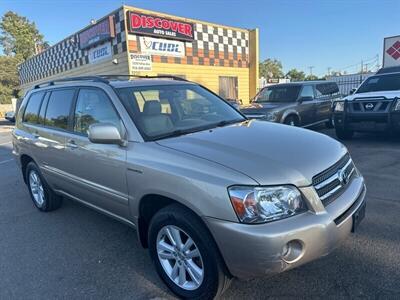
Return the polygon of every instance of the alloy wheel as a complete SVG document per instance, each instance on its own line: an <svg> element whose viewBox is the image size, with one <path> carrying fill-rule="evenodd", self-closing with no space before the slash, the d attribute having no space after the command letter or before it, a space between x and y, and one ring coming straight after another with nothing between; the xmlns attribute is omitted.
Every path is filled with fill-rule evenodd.
<svg viewBox="0 0 400 300"><path fill-rule="evenodd" d="M40 178L39 174L34 170L31 170L29 174L29 186L34 200L36 204L40 207L42 207L45 201L45 197L43 185Z"/></svg>
<svg viewBox="0 0 400 300"><path fill-rule="evenodd" d="M181 288L187 290L194 290L200 287L204 278L204 264L199 250L193 239L188 234L178 227L173 225L167 225L160 230L157 237L157 252L158 258L165 272L174 283Z"/></svg>

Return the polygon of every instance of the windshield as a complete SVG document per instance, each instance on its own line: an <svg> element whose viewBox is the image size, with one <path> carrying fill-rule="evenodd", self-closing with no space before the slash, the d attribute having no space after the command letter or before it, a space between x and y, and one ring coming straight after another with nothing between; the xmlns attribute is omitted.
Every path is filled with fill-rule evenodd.
<svg viewBox="0 0 400 300"><path fill-rule="evenodd" d="M359 88L356 93L363 93L381 91L387 91L400 90L400 72L395 74L384 75L378 76L373 76L365 80Z"/></svg>
<svg viewBox="0 0 400 300"><path fill-rule="evenodd" d="M244 117L227 103L209 91L197 85L181 84L183 85L169 85L120 88L116 91L124 103L128 106L136 125L143 136L145 140L155 140L222 126L238 122L245 121Z"/></svg>
<svg viewBox="0 0 400 300"><path fill-rule="evenodd" d="M295 102L298 98L299 92L302 86L298 85L294 85L290 86L284 85L286 86L273 86L265 88L260 92L255 101L256 102Z"/></svg>

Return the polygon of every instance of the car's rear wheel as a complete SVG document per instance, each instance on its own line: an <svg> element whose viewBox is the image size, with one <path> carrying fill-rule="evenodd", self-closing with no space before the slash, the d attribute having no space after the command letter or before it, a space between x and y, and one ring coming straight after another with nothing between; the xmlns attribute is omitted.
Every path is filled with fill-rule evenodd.
<svg viewBox="0 0 400 300"><path fill-rule="evenodd" d="M36 207L40 210L46 212L55 210L59 208L62 204L62 197L54 193L45 181L39 170L38 166L33 162L29 162L26 168L26 180L31 198Z"/></svg>
<svg viewBox="0 0 400 300"><path fill-rule="evenodd" d="M335 128L334 127L334 122L333 118L329 119L325 124L325 126L329 129Z"/></svg>
<svg viewBox="0 0 400 300"><path fill-rule="evenodd" d="M292 126L299 126L300 124L298 117L294 116L289 116L284 120L284 124Z"/></svg>
<svg viewBox="0 0 400 300"><path fill-rule="evenodd" d="M354 131L346 129L336 128L335 130L338 138L343 140L350 139L354 136Z"/></svg>
<svg viewBox="0 0 400 300"><path fill-rule="evenodd" d="M229 285L231 279L226 274L224 266L216 245L206 227L196 215L189 210L179 205L173 204L162 209L152 218L149 230L149 246L150 254L160 277L172 291L181 298L200 299L213 299L221 295Z"/></svg>

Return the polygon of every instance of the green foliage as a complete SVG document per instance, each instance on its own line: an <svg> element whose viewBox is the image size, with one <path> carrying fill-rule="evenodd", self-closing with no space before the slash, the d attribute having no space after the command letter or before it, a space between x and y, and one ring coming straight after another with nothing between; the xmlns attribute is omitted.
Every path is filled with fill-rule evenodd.
<svg viewBox="0 0 400 300"><path fill-rule="evenodd" d="M283 77L282 64L279 60L273 59L267 59L265 60L259 64L259 71L260 77L269 78L281 78Z"/></svg>
<svg viewBox="0 0 400 300"><path fill-rule="evenodd" d="M305 80L306 76L304 72L303 71L299 71L296 69L292 69L288 71L286 75L288 77L292 80L290 81L301 81Z"/></svg>
<svg viewBox="0 0 400 300"><path fill-rule="evenodd" d="M27 18L21 16L11 11L7 11L4 15L1 20L0 25L1 32L0 43L3 49L4 54L8 56L20 56L24 60L25 60L35 54L35 48L37 44L43 44L43 36L39 32L34 22L30 22Z"/></svg>
<svg viewBox="0 0 400 300"><path fill-rule="evenodd" d="M307 81L318 80L318 77L314 75L309 75L307 76L306 76L305 80Z"/></svg>

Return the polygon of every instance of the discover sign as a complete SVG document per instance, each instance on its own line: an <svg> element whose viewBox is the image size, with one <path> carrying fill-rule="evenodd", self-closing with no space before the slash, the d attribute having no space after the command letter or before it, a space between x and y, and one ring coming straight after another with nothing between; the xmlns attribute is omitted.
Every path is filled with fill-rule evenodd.
<svg viewBox="0 0 400 300"><path fill-rule="evenodd" d="M191 23L180 21L173 20L171 19L129 11L128 14L128 29L129 33L133 33L145 35L149 35L179 40L192 41L194 38L193 34L194 30L194 25Z"/></svg>

